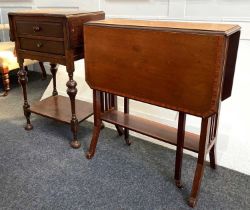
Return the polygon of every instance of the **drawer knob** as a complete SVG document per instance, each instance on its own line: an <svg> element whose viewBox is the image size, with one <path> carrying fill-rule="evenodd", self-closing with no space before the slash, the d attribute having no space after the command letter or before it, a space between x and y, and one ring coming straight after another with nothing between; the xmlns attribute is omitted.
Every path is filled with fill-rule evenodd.
<svg viewBox="0 0 250 210"><path fill-rule="evenodd" d="M37 48L41 48L43 45L43 44L39 42L39 43L36 44Z"/></svg>
<svg viewBox="0 0 250 210"><path fill-rule="evenodd" d="M38 26L33 26L33 31L36 32L40 31L42 29Z"/></svg>

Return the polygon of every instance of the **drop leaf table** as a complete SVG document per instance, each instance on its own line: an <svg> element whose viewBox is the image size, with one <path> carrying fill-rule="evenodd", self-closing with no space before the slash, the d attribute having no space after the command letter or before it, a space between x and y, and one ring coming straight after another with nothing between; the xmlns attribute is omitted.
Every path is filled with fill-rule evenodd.
<svg viewBox="0 0 250 210"><path fill-rule="evenodd" d="M196 204L205 165L205 157L209 152L211 168L216 168L215 153L216 133L217 133L220 103L231 95L236 60L241 27L237 25L170 22L112 19L110 20L92 21L84 24L85 56L85 77L88 84L93 90L94 110L94 128L92 140L86 158L92 158L95 152L102 121L108 122L125 128L125 138L128 139L128 130L132 130L177 146L175 169L175 179L177 187L181 187L181 172L183 148L199 153L189 202L193 208ZM178 127L177 129L129 114L129 99L140 101L179 112ZM124 97L125 106L124 113L113 109L104 110L101 105L103 93L108 93ZM201 128L200 135L196 135L184 130L187 113L201 118Z"/></svg>

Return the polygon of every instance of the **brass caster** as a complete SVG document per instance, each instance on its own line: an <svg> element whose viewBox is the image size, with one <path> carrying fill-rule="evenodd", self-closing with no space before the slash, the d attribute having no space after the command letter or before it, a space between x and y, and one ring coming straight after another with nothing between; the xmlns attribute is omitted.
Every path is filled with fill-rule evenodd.
<svg viewBox="0 0 250 210"><path fill-rule="evenodd" d="M125 138L125 141L128 146L130 146L132 142L128 139Z"/></svg>
<svg viewBox="0 0 250 210"><path fill-rule="evenodd" d="M33 129L33 128L32 124L28 124L24 127L26 131L29 131Z"/></svg>
<svg viewBox="0 0 250 210"><path fill-rule="evenodd" d="M190 207L194 208L195 207L197 202L195 198L191 197L190 196L188 203Z"/></svg>
<svg viewBox="0 0 250 210"><path fill-rule="evenodd" d="M92 158L94 155L94 153L88 152L87 151L86 158L88 159L92 159Z"/></svg>
<svg viewBox="0 0 250 210"><path fill-rule="evenodd" d="M180 180L175 180L175 183L177 187L181 189L182 187L183 189L183 186Z"/></svg>
<svg viewBox="0 0 250 210"><path fill-rule="evenodd" d="M72 148L77 149L81 147L81 145L79 141L75 140L76 141L71 141L70 145L71 145Z"/></svg>

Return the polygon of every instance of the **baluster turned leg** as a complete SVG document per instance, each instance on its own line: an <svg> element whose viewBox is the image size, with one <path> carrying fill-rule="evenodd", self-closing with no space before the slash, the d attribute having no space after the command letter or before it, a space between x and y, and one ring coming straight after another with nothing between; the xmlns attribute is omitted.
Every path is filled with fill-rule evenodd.
<svg viewBox="0 0 250 210"><path fill-rule="evenodd" d="M205 163L206 151L208 142L210 126L210 118L204 118L202 119L201 128L200 139L199 146L199 150L197 163L194 177L192 189L191 194L189 200L189 206L193 207L196 205L198 196L204 171Z"/></svg>
<svg viewBox="0 0 250 210"><path fill-rule="evenodd" d="M30 107L29 103L28 105L27 94L27 73L24 69L23 62L24 64L24 60L23 59L19 59L19 64L20 68L18 72L18 80L22 88L23 94L24 104L23 106L24 114L26 118L27 123L25 127L25 130L32 130L33 128L33 127L30 121L30 117L31 113L29 109Z"/></svg>
<svg viewBox="0 0 250 210"><path fill-rule="evenodd" d="M73 138L71 142L71 147L76 149L80 147L81 145L77 138L78 126L78 120L76 116L75 105L75 97L77 93L77 87L76 89L77 84L76 81L73 80L73 73L68 73L69 77L69 80L66 85L67 85L67 93L69 96L71 103L71 110L72 114L71 125L71 130L73 134Z"/></svg>
<svg viewBox="0 0 250 210"><path fill-rule="evenodd" d="M129 130L128 128L124 128L124 138L127 145L131 145L131 142L129 140ZM126 97L124 97L124 112L125 114L129 114L129 99Z"/></svg>
<svg viewBox="0 0 250 210"><path fill-rule="evenodd" d="M180 188L182 187L181 178L182 160L183 156L184 141L185 133L186 115L185 113L181 112L179 112L178 128L177 137L177 145L176 154L175 171L175 179L176 185L179 189Z"/></svg>
<svg viewBox="0 0 250 210"><path fill-rule="evenodd" d="M103 94L99 91L95 90L93 92L93 99L94 117L94 125L93 134L90 146L88 151L86 155L87 159L91 159L94 155L96 150L96 147L98 140L101 128L102 121L101 118L101 105L102 107L101 94Z"/></svg>
<svg viewBox="0 0 250 210"><path fill-rule="evenodd" d="M52 95L54 96L58 95L58 93L56 87L56 74L58 69L57 68L57 64L55 64L51 63L50 66L51 66L50 70L53 78L53 90Z"/></svg>

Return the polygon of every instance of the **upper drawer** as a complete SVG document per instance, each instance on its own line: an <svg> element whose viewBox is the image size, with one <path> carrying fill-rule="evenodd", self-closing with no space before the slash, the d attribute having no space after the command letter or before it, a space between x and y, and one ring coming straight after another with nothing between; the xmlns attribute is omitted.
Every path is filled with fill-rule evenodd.
<svg viewBox="0 0 250 210"><path fill-rule="evenodd" d="M16 21L16 26L17 34L18 36L23 35L45 36L48 37L55 37L62 38L63 36L63 27L62 23L41 22L23 21Z"/></svg>

